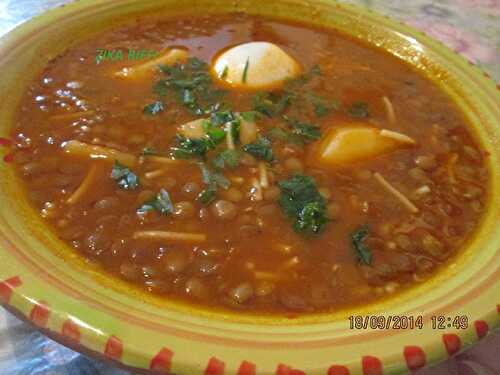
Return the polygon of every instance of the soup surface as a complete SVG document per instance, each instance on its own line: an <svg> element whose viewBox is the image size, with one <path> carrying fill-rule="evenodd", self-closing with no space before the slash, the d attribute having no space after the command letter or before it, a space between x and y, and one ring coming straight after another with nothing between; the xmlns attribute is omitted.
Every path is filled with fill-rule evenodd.
<svg viewBox="0 0 500 375"><path fill-rule="evenodd" d="M221 15L202 18L184 18L130 26L99 35L53 59L24 95L12 135L15 146L13 161L32 203L62 240L88 260L100 264L104 270L154 293L214 308L242 309L264 313L318 312L367 303L424 281L459 250L479 223L487 198L488 172L484 153L474 140L461 113L436 86L390 55L328 30L243 15ZM258 61L248 55L240 83L223 81L228 72L214 72L214 60L230 47L253 41L271 42L300 66L300 73L270 88L253 89L244 85L256 78Z"/></svg>

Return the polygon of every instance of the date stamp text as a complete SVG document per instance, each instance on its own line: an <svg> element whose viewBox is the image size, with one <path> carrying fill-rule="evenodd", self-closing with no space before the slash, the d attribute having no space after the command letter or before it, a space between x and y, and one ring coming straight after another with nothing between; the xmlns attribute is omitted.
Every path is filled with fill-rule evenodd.
<svg viewBox="0 0 500 375"><path fill-rule="evenodd" d="M463 330L469 328L469 318L465 315L461 315L447 316L443 315L433 316L426 318L420 315L413 316L409 315L353 315L348 317L349 328L355 330L388 330L392 329L405 330L421 330L427 327L438 330L452 329Z"/></svg>

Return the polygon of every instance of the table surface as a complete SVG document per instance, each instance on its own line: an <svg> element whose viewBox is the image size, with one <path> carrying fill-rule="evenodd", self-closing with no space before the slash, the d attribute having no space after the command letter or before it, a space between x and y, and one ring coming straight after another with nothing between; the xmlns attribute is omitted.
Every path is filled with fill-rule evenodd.
<svg viewBox="0 0 500 375"><path fill-rule="evenodd" d="M374 10L405 22L424 31L429 35L439 40L477 64L500 83L500 0L356 0L351 2L368 7ZM45 337L0 308L0 374L5 375L128 375L129 373L112 367L74 352ZM434 367L418 371L415 375L500 375L500 332L496 332L483 339L477 345ZM19 24L47 9L69 2L69 0L0 0L0 36Z"/></svg>

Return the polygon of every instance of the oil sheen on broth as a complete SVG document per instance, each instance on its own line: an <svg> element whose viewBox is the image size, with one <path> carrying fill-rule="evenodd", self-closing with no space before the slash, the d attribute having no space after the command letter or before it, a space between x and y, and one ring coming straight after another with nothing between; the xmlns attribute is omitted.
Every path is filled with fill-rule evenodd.
<svg viewBox="0 0 500 375"><path fill-rule="evenodd" d="M54 59L30 86L21 102L12 135L15 145L14 163L29 199L59 237L81 255L116 276L159 295L214 308L240 309L265 313L302 313L325 311L371 302L425 280L462 247L478 225L487 199L488 172L484 152L474 140L461 113L435 85L393 57L331 31L239 14L170 20L136 25L99 35ZM264 70L259 61L268 51L281 53L279 63ZM127 50L158 51L157 56L138 61L128 59ZM123 59L96 59L96 50L123 51ZM256 41L265 42L229 51L233 47Z"/></svg>

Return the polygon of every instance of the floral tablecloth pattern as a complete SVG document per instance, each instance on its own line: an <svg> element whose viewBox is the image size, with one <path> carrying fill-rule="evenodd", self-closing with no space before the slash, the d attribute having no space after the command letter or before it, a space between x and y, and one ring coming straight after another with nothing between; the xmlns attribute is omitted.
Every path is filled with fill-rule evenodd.
<svg viewBox="0 0 500 375"><path fill-rule="evenodd" d="M351 0L350 2L367 7L407 23L437 39L478 65L496 81L500 83L500 0ZM45 337L0 308L0 375L128 375L129 373L78 354ZM418 371L415 375L500 375L500 332L496 332L483 339L480 343L460 354L434 367ZM48 9L68 2L68 0L0 0L0 36L24 21Z"/></svg>

